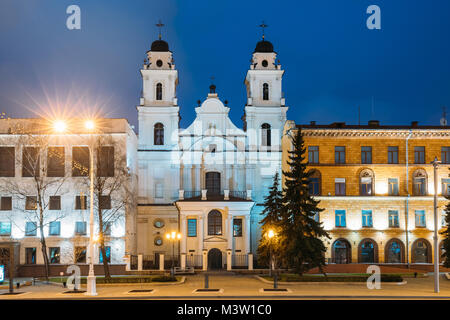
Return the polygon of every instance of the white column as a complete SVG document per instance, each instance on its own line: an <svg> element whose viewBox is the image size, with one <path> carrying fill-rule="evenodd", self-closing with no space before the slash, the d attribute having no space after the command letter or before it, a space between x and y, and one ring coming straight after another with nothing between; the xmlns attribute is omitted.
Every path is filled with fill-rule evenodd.
<svg viewBox="0 0 450 320"><path fill-rule="evenodd" d="M228 238L227 249L232 250L233 248L233 218L231 214L229 214L227 223L228 229L227 227L228 234Z"/></svg>
<svg viewBox="0 0 450 320"><path fill-rule="evenodd" d="M245 226L244 230L245 234L245 254L248 254L250 251L250 234L251 236L250 227L250 215L247 215L245 218Z"/></svg>
<svg viewBox="0 0 450 320"><path fill-rule="evenodd" d="M253 255L254 254L250 253L248 255L248 270L253 270Z"/></svg>
<svg viewBox="0 0 450 320"><path fill-rule="evenodd" d="M164 271L164 254L160 254L159 257L159 269L160 271Z"/></svg>
<svg viewBox="0 0 450 320"><path fill-rule="evenodd" d="M227 249L227 271L231 271L232 269L232 251L231 249Z"/></svg>
<svg viewBox="0 0 450 320"><path fill-rule="evenodd" d="M143 269L143 255L141 254L139 255L138 256L138 271L142 271Z"/></svg>
<svg viewBox="0 0 450 320"><path fill-rule="evenodd" d="M186 216L185 214L181 214L181 252L182 254L186 254L186 245L187 233L186 220Z"/></svg>
<svg viewBox="0 0 450 320"><path fill-rule="evenodd" d="M185 270L186 268L186 253L181 253L181 266L180 264L181 270Z"/></svg>
<svg viewBox="0 0 450 320"><path fill-rule="evenodd" d="M202 215L199 215L198 220L198 250L199 254L201 254L203 249L204 231L204 219Z"/></svg>
<svg viewBox="0 0 450 320"><path fill-rule="evenodd" d="M208 260L207 253L208 255L207 249L204 249L202 253L203 255L203 260L202 258L203 266L202 270L205 271L207 270L208 264Z"/></svg>

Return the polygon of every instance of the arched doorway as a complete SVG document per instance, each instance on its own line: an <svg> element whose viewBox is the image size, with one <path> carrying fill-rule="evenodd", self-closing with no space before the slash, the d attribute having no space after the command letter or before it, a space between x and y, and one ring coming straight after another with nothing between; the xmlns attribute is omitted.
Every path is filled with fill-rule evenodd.
<svg viewBox="0 0 450 320"><path fill-rule="evenodd" d="M208 270L215 270L222 269L222 253L219 249L215 248L212 248L208 253Z"/></svg>
<svg viewBox="0 0 450 320"><path fill-rule="evenodd" d="M361 241L359 245L358 252L358 262L361 263L373 263L378 262L378 248L377 244L374 240L367 238Z"/></svg>
<svg viewBox="0 0 450 320"><path fill-rule="evenodd" d="M351 263L351 246L350 244L347 240L343 239L338 239L333 243L332 248L332 261L337 264L344 264Z"/></svg>
<svg viewBox="0 0 450 320"><path fill-rule="evenodd" d="M385 248L385 262L388 263L404 263L405 259L405 249L404 245L402 241L396 238L392 238L394 239L389 240L386 245Z"/></svg>
<svg viewBox="0 0 450 320"><path fill-rule="evenodd" d="M430 243L426 240L422 238L421 239L417 239L413 244L411 249L412 257L412 263L431 263L432 256L431 253L431 247Z"/></svg>

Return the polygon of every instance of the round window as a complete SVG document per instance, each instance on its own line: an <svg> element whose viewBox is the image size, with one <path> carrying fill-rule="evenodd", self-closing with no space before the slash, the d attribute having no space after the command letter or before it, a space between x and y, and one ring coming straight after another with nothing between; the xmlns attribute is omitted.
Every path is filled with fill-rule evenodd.
<svg viewBox="0 0 450 320"><path fill-rule="evenodd" d="M154 226L157 228L162 228L164 225L164 221L159 219L158 219L154 221Z"/></svg>
<svg viewBox="0 0 450 320"><path fill-rule="evenodd" d="M159 237L155 237L154 242L155 245L157 246L161 246L163 244L163 240L162 238L158 236Z"/></svg>
<svg viewBox="0 0 450 320"><path fill-rule="evenodd" d="M162 60L157 60L156 63L157 67L162 67L163 63Z"/></svg>
<svg viewBox="0 0 450 320"><path fill-rule="evenodd" d="M268 61L267 60L263 60L262 62L262 66L265 67L269 66L268 65Z"/></svg>

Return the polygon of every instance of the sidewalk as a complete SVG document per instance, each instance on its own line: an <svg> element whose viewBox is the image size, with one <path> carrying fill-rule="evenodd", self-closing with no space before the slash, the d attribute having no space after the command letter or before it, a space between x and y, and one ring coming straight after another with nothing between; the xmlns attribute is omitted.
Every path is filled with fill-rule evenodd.
<svg viewBox="0 0 450 320"><path fill-rule="evenodd" d="M443 276L440 277L440 294L434 294L434 281L432 276L424 278L406 278L407 284L401 285L391 284L381 284L381 289L368 290L366 283L296 283L279 285L280 288L288 288L290 292L260 292L262 288L271 288L270 284L261 281L250 275L238 275L226 274L222 275L210 275L209 280L209 288L222 289L222 292L207 292L195 293L195 289L204 288L204 275L187 276L184 283L176 285L134 284L127 286L97 286L98 295L94 297L87 296L82 293L64 294L69 289L41 283L34 286L24 287L14 291L26 293L18 295L0 295L0 299L450 299L450 281ZM129 293L130 290L148 290L153 288L153 292ZM0 290L1 294L9 290ZM80 289L85 291L85 286Z"/></svg>

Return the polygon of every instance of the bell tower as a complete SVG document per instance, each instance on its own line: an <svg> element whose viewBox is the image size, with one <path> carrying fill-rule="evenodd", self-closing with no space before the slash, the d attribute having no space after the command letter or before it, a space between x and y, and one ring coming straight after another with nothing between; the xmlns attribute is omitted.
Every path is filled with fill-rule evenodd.
<svg viewBox="0 0 450 320"><path fill-rule="evenodd" d="M179 108L176 93L176 87L178 83L178 75L168 43L161 39L161 28L163 25L160 21L157 25L160 29L158 40L156 40L151 44L151 48L146 54L146 58L140 71L143 82L142 94L140 100L140 105L137 107L138 111L139 131L139 149L167 149L172 148L177 145L178 137Z"/></svg>

